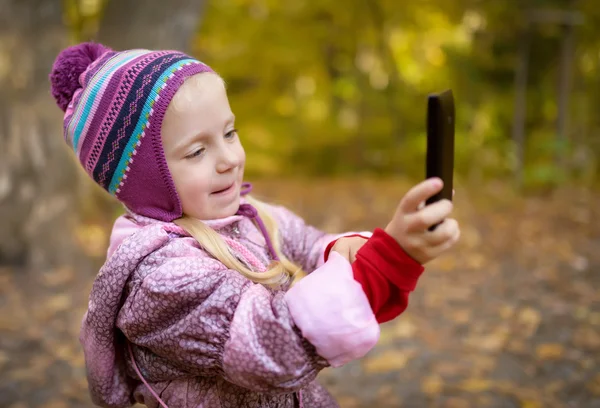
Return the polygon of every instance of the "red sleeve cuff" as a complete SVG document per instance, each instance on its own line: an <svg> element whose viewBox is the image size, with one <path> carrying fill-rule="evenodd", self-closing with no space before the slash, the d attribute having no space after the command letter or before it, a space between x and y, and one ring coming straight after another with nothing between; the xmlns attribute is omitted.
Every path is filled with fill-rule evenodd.
<svg viewBox="0 0 600 408"><path fill-rule="evenodd" d="M362 286L364 291L368 298L378 322L382 323L393 319L403 312L408 304L408 295L415 287L418 279L425 268L408 255L397 242L382 229L376 229L373 235L357 253L355 262L352 264L354 277Z"/></svg>
<svg viewBox="0 0 600 408"><path fill-rule="evenodd" d="M382 229L376 228L373 235L369 240L369 245L365 244L357 253L357 258L362 250L366 247L368 259L376 265L381 273L391 282L397 287L403 290L410 291L414 290L418 279L424 270L423 266L407 254L394 238L388 234Z"/></svg>

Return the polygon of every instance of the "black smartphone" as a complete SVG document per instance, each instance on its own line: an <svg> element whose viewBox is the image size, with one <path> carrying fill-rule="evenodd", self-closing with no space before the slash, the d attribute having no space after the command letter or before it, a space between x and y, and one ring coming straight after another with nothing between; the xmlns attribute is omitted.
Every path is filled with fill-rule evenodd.
<svg viewBox="0 0 600 408"><path fill-rule="evenodd" d="M453 93L450 89L445 91L428 95L427 114L427 143L426 166L426 178L437 177L441 178L444 183L443 189L435 195L429 198L426 202L427 205L443 199L452 200L454 160L455 113ZM429 228L432 230L438 225L435 225Z"/></svg>

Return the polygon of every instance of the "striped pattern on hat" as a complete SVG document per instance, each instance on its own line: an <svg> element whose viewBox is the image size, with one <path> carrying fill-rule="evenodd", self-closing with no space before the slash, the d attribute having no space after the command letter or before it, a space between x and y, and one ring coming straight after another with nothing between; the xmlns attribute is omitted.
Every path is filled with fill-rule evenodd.
<svg viewBox="0 0 600 408"><path fill-rule="evenodd" d="M65 113L64 122L64 133L66 141L72 148L87 173L102 187L136 213L165 221L171 221L182 216L181 206L165 160L160 133L162 123L167 107L175 93L186 78L199 73L213 71L207 65L182 53L174 51L153 51L136 49L121 52L107 51L96 60L78 77L81 88L76 91Z"/></svg>

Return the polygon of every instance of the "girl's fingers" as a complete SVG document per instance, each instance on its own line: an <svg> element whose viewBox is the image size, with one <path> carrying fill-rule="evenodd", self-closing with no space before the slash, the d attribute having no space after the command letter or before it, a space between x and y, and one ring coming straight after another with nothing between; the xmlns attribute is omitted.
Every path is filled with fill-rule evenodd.
<svg viewBox="0 0 600 408"><path fill-rule="evenodd" d="M431 247L429 252L433 255L434 258L438 256L449 249L459 240L460 236L460 230L461 229L457 228L453 231L453 235L448 239L435 246ZM438 228L442 227L440 225Z"/></svg>
<svg viewBox="0 0 600 408"><path fill-rule="evenodd" d="M442 200L426 206L422 209L406 216L407 228L408 232L417 232L425 230L430 226L438 223L444 220L451 212L453 208L452 202L448 200Z"/></svg>
<svg viewBox="0 0 600 408"><path fill-rule="evenodd" d="M446 218L434 231L425 234L425 238L428 243L433 246L439 245L453 238L459 228L458 227L458 222L454 219L450 218Z"/></svg>
<svg viewBox="0 0 600 408"><path fill-rule="evenodd" d="M411 188L402 199L399 204L399 208L403 213L408 214L417 211L420 203L425 201L430 197L442 190L443 182L438 178L432 178L424 181Z"/></svg>

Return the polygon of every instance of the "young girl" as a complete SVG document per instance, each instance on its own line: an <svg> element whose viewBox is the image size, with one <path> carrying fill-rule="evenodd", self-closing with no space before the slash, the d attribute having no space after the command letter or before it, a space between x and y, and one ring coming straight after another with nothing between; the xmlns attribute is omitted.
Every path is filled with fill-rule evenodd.
<svg viewBox="0 0 600 408"><path fill-rule="evenodd" d="M453 207L447 200L423 208L421 202L441 189L441 180L427 180L408 191L385 230L377 228L370 238L326 234L308 225L285 208L262 203L247 195L251 187L243 182L245 154L234 126L235 119L228 102L223 80L208 66L179 52L138 50L116 52L96 43L84 43L65 50L58 55L51 73L52 93L64 114L64 137L89 176L126 206L127 213L115 222L107 258L93 285L80 336L85 356L90 393L95 404L107 407L127 407L137 402L152 407L337 407L333 398L313 380L325 366L337 367L365 355L378 341L380 323L394 318L404 310L424 264L452 246L459 237L458 223L448 217ZM446 219L433 233L426 228Z"/></svg>

